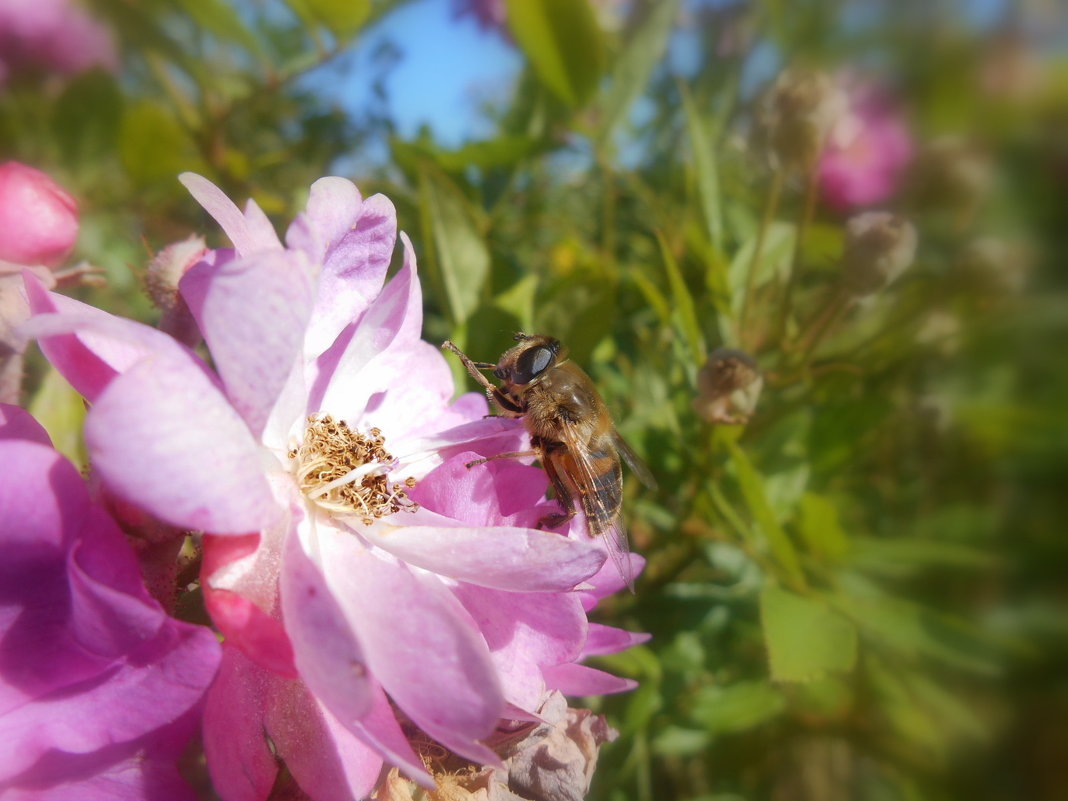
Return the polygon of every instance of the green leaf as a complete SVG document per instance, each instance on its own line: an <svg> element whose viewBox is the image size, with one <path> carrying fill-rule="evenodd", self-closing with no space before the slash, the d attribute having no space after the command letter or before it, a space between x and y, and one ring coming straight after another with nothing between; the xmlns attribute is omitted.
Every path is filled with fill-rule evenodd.
<svg viewBox="0 0 1068 801"><path fill-rule="evenodd" d="M978 570L989 569L997 565L999 557L984 549L960 543L912 537L896 537L892 539L865 538L856 540L849 563L875 574L902 575L921 569L938 568L948 568L964 570Z"/></svg>
<svg viewBox="0 0 1068 801"><path fill-rule="evenodd" d="M651 747L657 754L665 756L679 756L686 757L698 755L706 749L711 739L709 731L702 729L691 729L673 725L669 725L656 734Z"/></svg>
<svg viewBox="0 0 1068 801"><path fill-rule="evenodd" d="M49 367L39 388L28 406L28 410L47 431L54 447L76 465L83 466L89 464L83 436L83 427L86 411L84 400L70 385L55 368Z"/></svg>
<svg viewBox="0 0 1068 801"><path fill-rule="evenodd" d="M701 688L696 694L691 705L691 718L705 726L711 734L724 734L749 730L769 721L783 712L786 706L785 699L780 691L767 682L759 680L737 682L727 686L715 685Z"/></svg>
<svg viewBox="0 0 1068 801"><path fill-rule="evenodd" d="M585 367L589 365L591 352L611 331L618 310L616 286L603 274L590 270L579 270L552 282L539 293L535 314L535 329L542 331L551 332L567 345L574 361Z"/></svg>
<svg viewBox="0 0 1068 801"><path fill-rule="evenodd" d="M318 20L339 37L344 38L350 37L358 31L369 17L371 10L371 0L301 0L308 8L312 16Z"/></svg>
<svg viewBox="0 0 1068 801"><path fill-rule="evenodd" d="M705 361L705 347L692 296L684 280L678 265L663 235L657 231L657 238L679 320L680 325L694 364L700 366Z"/></svg>
<svg viewBox="0 0 1068 801"><path fill-rule="evenodd" d="M792 223L772 222L765 233L759 264L755 265L756 273L753 282L754 289L771 280L784 281L790 266L797 227ZM735 317L739 316L743 301L748 273L750 269L759 234L755 234L753 238L747 241L737 252L728 267L728 278L731 289L731 308Z"/></svg>
<svg viewBox="0 0 1068 801"><path fill-rule="evenodd" d="M580 105L589 97L597 86L604 59L604 42L593 11L588 0L506 0L508 23L513 36L531 63L540 81L558 98L566 104L573 107Z"/></svg>
<svg viewBox="0 0 1068 801"><path fill-rule="evenodd" d="M661 59L678 14L679 0L660 0L649 5L649 13L634 29L631 37L624 46L613 66L611 83L601 102L601 126L598 137L601 142L605 141L625 117L632 105L648 84L653 71Z"/></svg>
<svg viewBox="0 0 1068 801"><path fill-rule="evenodd" d="M743 450L733 441L725 440L724 443L730 453L732 462L742 493L750 512L764 538L770 553L789 578L799 585L804 585L804 578L796 551L790 539L776 518L765 494L761 476L754 468Z"/></svg>
<svg viewBox="0 0 1068 801"><path fill-rule="evenodd" d="M181 7L198 26L222 39L239 44L255 55L262 55L263 51L259 39L244 23L231 4L218 0L183 0Z"/></svg>
<svg viewBox="0 0 1068 801"><path fill-rule="evenodd" d="M829 606L817 599L797 594L769 582L761 593L760 607L772 678L778 681L802 682L820 678L829 673L849 671L855 664L857 652L857 632L853 624Z"/></svg>
<svg viewBox="0 0 1068 801"><path fill-rule="evenodd" d="M134 181L142 185L166 181L170 184L176 175L185 170L204 171L192 141L165 105L144 101L126 109L121 122L119 141L121 157L124 168Z"/></svg>
<svg viewBox="0 0 1068 801"><path fill-rule="evenodd" d="M69 163L88 162L103 169L113 168L113 161L103 161L104 157L112 156L122 114L123 98L115 78L103 71L94 70L85 73L71 80L55 103L53 131Z"/></svg>
<svg viewBox="0 0 1068 801"><path fill-rule="evenodd" d="M837 509L827 498L813 493L804 493L800 499L797 528L810 553L827 562L833 563L838 562L849 549L849 541L839 522Z"/></svg>
<svg viewBox="0 0 1068 801"><path fill-rule="evenodd" d="M433 157L443 169L454 172L471 167L485 168L507 167L512 166L545 147L540 141L526 136L511 135L502 135L491 140L469 143L456 150L436 152Z"/></svg>
<svg viewBox="0 0 1068 801"><path fill-rule="evenodd" d="M723 249L723 227L719 181L715 144L706 133L704 123L687 88L683 84L681 92L689 137L699 197L708 236L716 255L721 256Z"/></svg>
<svg viewBox="0 0 1068 801"><path fill-rule="evenodd" d="M420 201L434 247L429 268L441 291L453 328L461 324L477 309L490 269L490 257L488 249L475 221L475 210L451 180L439 170L424 162L419 169Z"/></svg>

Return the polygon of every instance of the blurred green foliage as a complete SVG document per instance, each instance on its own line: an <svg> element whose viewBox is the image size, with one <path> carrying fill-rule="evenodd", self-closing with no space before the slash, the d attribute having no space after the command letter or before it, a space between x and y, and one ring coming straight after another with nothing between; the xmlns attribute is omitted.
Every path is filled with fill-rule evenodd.
<svg viewBox="0 0 1068 801"><path fill-rule="evenodd" d="M512 40L528 64L507 100L491 109L496 133L453 150L426 135L404 141L386 119L354 120L316 94L305 75L324 72L399 2L171 3L100 0L92 5L116 30L124 49L121 75L86 74L64 85L16 77L0 97L0 153L52 170L81 201L84 229L77 254L106 269L111 285L85 293L115 312L153 319L138 282L149 251L207 226L174 177L187 168L203 172L236 197L252 196L281 222L300 207L307 185L376 137L389 136L389 164L352 180L392 198L420 256L430 341L450 337L476 358L494 359L517 328L560 336L597 380L624 433L658 476L655 493L627 479L627 516L633 547L649 560L636 595L607 602L600 619L655 635L649 644L598 662L642 682L634 693L596 702L622 734L602 754L592 797L611 801L778 799L1053 799L1067 796L1068 598L1064 597L1068 371L1062 369L1068 310L1063 257L1068 241L1067 57L1027 35L1040 2L992 27L971 24L966 3L812 1L711 4L641 0L625 5L618 28L606 27L586 0L508 0ZM807 195L808 177L773 165L758 137L759 70L800 64L862 71L896 87L919 147L947 133L973 143L992 179L966 197L905 187L888 203L920 231L916 262L898 283L825 319L838 287L844 216ZM744 347L767 379L748 425L711 425L694 413L698 370L715 346ZM74 428L81 411L49 377L38 383L32 406L56 429ZM997 93L980 76L1033 64L1037 83ZM668 53L680 23L697 42L695 65L674 68ZM1023 66L994 60L1017 39Z"/></svg>

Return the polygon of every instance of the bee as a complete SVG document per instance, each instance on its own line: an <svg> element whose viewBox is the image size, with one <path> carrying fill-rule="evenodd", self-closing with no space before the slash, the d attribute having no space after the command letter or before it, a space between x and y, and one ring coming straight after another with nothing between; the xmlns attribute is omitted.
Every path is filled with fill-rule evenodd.
<svg viewBox="0 0 1068 801"><path fill-rule="evenodd" d="M533 448L527 451L505 453L468 463L468 468L492 459L536 456L541 462L563 511L540 518L538 528L553 529L570 521L576 515L576 497L580 501L591 536L604 536L611 559L629 589L633 591L627 538L619 522L622 502L622 476L620 455L646 486L656 486L647 468L619 435L608 410L588 375L567 357L567 349L552 336L516 333L513 338L519 343L504 353L496 364L473 361L448 340L441 346L457 355L471 376L484 388L489 399L505 417L523 418ZM480 371L491 369L501 386L494 386Z"/></svg>

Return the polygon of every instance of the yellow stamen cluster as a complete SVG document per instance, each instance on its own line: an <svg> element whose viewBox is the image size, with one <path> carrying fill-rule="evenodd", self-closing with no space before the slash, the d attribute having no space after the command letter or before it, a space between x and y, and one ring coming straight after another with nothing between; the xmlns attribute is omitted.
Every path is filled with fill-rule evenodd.
<svg viewBox="0 0 1068 801"><path fill-rule="evenodd" d="M358 515L367 526L375 520L402 510L413 511L419 506L408 498L406 490L416 486L416 479L409 477L402 483L389 484L387 475L396 460L384 447L384 437L379 429L373 428L366 434L355 431L344 421L336 421L329 415L308 416L302 444L289 452L289 459L296 461L296 481L305 496L320 507L339 515Z"/></svg>

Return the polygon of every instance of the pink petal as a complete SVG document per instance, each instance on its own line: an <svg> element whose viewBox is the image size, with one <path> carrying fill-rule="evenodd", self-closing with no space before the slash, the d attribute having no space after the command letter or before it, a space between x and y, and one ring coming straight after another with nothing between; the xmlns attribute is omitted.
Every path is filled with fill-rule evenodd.
<svg viewBox="0 0 1068 801"><path fill-rule="evenodd" d="M26 274L25 283L31 309L36 315L19 328L25 335L38 338L41 349L49 360L80 394L92 402L115 376L124 372L145 358L163 356L176 359L196 359L193 354L168 336L147 326L112 315L64 296L46 291L38 280Z"/></svg>
<svg viewBox="0 0 1068 801"><path fill-rule="evenodd" d="M318 298L306 341L306 354L316 358L331 346L345 327L358 320L381 290L395 245L397 233L396 212L391 202L380 194L361 201L357 188L348 181L338 178L324 178L313 184L306 212L296 219L287 234L287 245L305 251L313 263L322 264L318 285Z"/></svg>
<svg viewBox="0 0 1068 801"><path fill-rule="evenodd" d="M263 721L270 685L278 680L246 659L234 647L224 646L220 669L208 693L203 720L204 749L214 789L227 801L266 801L277 776L278 766L266 739Z"/></svg>
<svg viewBox="0 0 1068 801"><path fill-rule="evenodd" d="M267 728L280 756L302 790L315 801L357 801L364 798L373 790L382 767L382 756L362 743L347 730L311 695L303 684L296 682L277 683L266 709Z"/></svg>
<svg viewBox="0 0 1068 801"><path fill-rule="evenodd" d="M17 440L41 444L51 448L52 444L49 436L45 430L32 415L19 407L14 405L0 403L0 440Z"/></svg>
<svg viewBox="0 0 1068 801"><path fill-rule="evenodd" d="M372 672L395 702L426 732L455 750L457 746L482 755L484 750L472 741L493 731L504 704L499 683L486 643L461 605L436 579L416 576L407 566L369 552L351 535L328 531L318 539L327 580L360 643Z"/></svg>
<svg viewBox="0 0 1068 801"><path fill-rule="evenodd" d="M264 610L274 608L275 600L266 588L253 592L246 581L227 575L233 590L220 585L224 573L233 571L233 564L244 561L246 572L255 573L261 582L277 583L274 577L264 576L271 560L278 560L269 547L260 547L265 535L204 536L204 554L201 572L205 603L214 623L230 644L236 647L248 658L264 668L287 678L296 678L298 674L294 661L293 649L282 622Z"/></svg>
<svg viewBox="0 0 1068 801"><path fill-rule="evenodd" d="M240 256L245 257L269 251L279 251L283 249L275 231L266 217L256 204L250 200L244 213L215 185L202 176L189 172L180 174L179 179L198 203L213 217L230 239Z"/></svg>
<svg viewBox="0 0 1068 801"><path fill-rule="evenodd" d="M653 636L647 633L633 632L590 622L588 638L582 650L582 657L615 653L646 642Z"/></svg>
<svg viewBox="0 0 1068 801"><path fill-rule="evenodd" d="M370 541L408 563L447 577L481 586L520 592L560 592L570 590L596 572L606 558L604 552L589 543L534 529L509 527L453 527L453 521L442 519L442 526L408 525L392 526L386 523L360 528L361 534Z"/></svg>
<svg viewBox="0 0 1068 801"><path fill-rule="evenodd" d="M85 438L95 467L104 482L120 498L140 506L170 524L214 533L233 534L253 532L264 528L281 515L265 476L260 448L241 419L202 370L187 361L146 361L114 379L92 408L86 420Z"/></svg>
<svg viewBox="0 0 1068 801"><path fill-rule="evenodd" d="M369 713L372 704L370 676L366 657L340 604L331 592L322 573L305 553L299 537L291 536L286 544L281 572L281 590L282 610L288 634L294 646L296 665L301 676L311 690L339 720L347 722L362 718ZM346 536L335 531L333 537Z"/></svg>
<svg viewBox="0 0 1068 801"><path fill-rule="evenodd" d="M503 518L533 507L544 498L549 481L542 469L510 459L499 459L468 468L467 464L483 456L481 452L463 451L452 456L443 464L421 479L409 496L423 507L441 515L475 525L498 525L504 522Z"/></svg>
<svg viewBox="0 0 1068 801"><path fill-rule="evenodd" d="M348 419L355 419L373 393L381 391L390 385L377 380L373 381L361 373L375 358L382 358L396 373L409 366L400 362L389 350L394 343L409 344L419 341L422 315L422 300L410 244L405 237L405 260L402 268L385 287L355 326L347 340L343 337L317 360L318 378L309 400L309 408L321 408Z"/></svg>
<svg viewBox="0 0 1068 801"><path fill-rule="evenodd" d="M223 380L228 398L247 423L255 436L260 435L301 351L305 329L311 308L311 287L301 260L295 254L267 253L214 266L201 262L187 273L180 283L181 291L210 349L215 366ZM293 417L301 412L295 408Z"/></svg>
<svg viewBox="0 0 1068 801"><path fill-rule="evenodd" d="M387 757L388 761L397 766L412 780L428 789L434 789L436 785L433 779L426 770L422 761L413 751L398 722L387 697L378 683L374 681L372 689L372 707L369 713L359 720L355 721L343 722L360 739Z"/></svg>
<svg viewBox="0 0 1068 801"><path fill-rule="evenodd" d="M584 608L588 611L596 606L599 600L622 590L625 586L624 578L611 560L608 560L594 576L586 582L593 588L581 592ZM627 555L631 580L636 580L645 566L645 559L638 554L632 552ZM597 539L591 541L603 548Z"/></svg>
<svg viewBox="0 0 1068 801"><path fill-rule="evenodd" d="M454 591L478 625L490 649L505 689L505 697L511 703L530 712L536 712L541 703L545 689L541 668L572 661L577 658L587 637L587 620L578 597L571 593L535 594L506 592L461 584Z"/></svg>
<svg viewBox="0 0 1068 801"><path fill-rule="evenodd" d="M568 663L544 669L543 673L547 686L551 689L556 689L567 695L576 696L587 696L607 694L628 691L638 686L638 682L617 677L605 672L583 665Z"/></svg>

